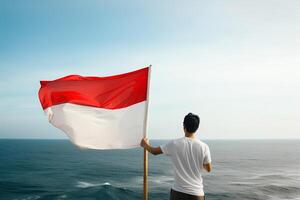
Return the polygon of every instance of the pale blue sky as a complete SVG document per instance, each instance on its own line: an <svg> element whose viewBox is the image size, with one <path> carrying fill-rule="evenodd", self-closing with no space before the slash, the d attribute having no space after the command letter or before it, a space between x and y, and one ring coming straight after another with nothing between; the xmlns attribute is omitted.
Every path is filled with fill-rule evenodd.
<svg viewBox="0 0 300 200"><path fill-rule="evenodd" d="M189 112L198 113L201 118L200 138L209 139L286 138L300 138L300 38L300 0L267 0L185 1L76 1L72 0L66 1L28 1L0 0L0 138L66 138L63 133L49 124L42 110L37 97L40 79L53 79L70 74L102 76L126 72L152 64L152 72L149 119L149 138L166 138L181 137L183 116Z"/></svg>

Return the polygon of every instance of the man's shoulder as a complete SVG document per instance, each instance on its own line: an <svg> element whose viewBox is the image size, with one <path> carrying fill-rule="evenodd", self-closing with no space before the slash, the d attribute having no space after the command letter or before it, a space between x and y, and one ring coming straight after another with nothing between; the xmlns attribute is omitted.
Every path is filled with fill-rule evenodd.
<svg viewBox="0 0 300 200"><path fill-rule="evenodd" d="M179 145L181 146L184 142L184 138L182 137L180 138L178 138L172 139L168 141L168 145L176 146Z"/></svg>
<svg viewBox="0 0 300 200"><path fill-rule="evenodd" d="M207 148L208 146L205 142L199 139L196 139L195 142L197 143L202 147Z"/></svg>
<svg viewBox="0 0 300 200"><path fill-rule="evenodd" d="M178 142L183 140L185 138L181 137L179 138L175 138L168 141L170 142Z"/></svg>

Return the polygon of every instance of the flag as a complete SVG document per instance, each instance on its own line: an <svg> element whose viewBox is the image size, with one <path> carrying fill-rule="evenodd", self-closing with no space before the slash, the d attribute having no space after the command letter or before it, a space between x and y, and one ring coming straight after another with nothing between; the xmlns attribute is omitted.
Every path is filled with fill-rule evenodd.
<svg viewBox="0 0 300 200"><path fill-rule="evenodd" d="M148 99L148 83L149 67L135 71L118 75L103 77L85 77L77 75L71 75L51 81L40 81L41 87L39 91L39 97L41 105L51 124L64 132L74 144L82 148L101 149L121 149L138 147L141 139L145 136L145 128L147 119Z"/></svg>

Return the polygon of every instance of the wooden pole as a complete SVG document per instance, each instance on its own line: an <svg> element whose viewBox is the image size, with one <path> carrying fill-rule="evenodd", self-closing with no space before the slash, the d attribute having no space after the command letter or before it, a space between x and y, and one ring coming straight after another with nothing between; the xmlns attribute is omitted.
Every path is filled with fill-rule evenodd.
<svg viewBox="0 0 300 200"><path fill-rule="evenodd" d="M143 162L144 166L143 183L143 198L144 200L148 200L148 153L146 149L144 149L144 157ZM150 84L151 66L150 64L148 74L147 92L147 100L145 108L144 128L144 137L147 137L147 130L148 114L149 96Z"/></svg>
<svg viewBox="0 0 300 200"><path fill-rule="evenodd" d="M143 186L144 195L143 199L146 200L148 200L148 153L146 149L144 149L144 171Z"/></svg>

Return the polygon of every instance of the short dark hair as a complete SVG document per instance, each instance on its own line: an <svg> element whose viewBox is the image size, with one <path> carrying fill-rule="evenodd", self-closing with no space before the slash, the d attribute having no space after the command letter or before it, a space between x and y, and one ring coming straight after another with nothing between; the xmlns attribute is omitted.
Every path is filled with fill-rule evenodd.
<svg viewBox="0 0 300 200"><path fill-rule="evenodd" d="M198 128L200 123L200 119L199 116L192 113L187 114L184 118L184 123L183 121L184 127L185 128L187 132L192 133L196 132Z"/></svg>

